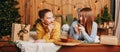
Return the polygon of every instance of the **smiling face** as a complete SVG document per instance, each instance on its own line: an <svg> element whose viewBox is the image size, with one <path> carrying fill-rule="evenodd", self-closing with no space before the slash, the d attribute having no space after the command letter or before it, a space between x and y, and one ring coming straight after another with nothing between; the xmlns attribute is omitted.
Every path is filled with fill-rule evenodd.
<svg viewBox="0 0 120 52"><path fill-rule="evenodd" d="M43 22L47 25L48 25L54 22L54 18L52 12L47 12L48 13L45 13L43 20L42 18L42 22Z"/></svg>

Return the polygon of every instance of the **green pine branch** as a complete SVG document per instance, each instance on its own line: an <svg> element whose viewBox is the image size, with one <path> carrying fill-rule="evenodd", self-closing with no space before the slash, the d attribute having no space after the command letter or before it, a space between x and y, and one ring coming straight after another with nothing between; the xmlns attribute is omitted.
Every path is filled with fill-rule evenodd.
<svg viewBox="0 0 120 52"><path fill-rule="evenodd" d="M12 30L12 23L20 23L21 21L20 14L19 16L18 10L19 8L14 7L18 4L20 4L16 1L18 0L0 0L0 36L10 35Z"/></svg>
<svg viewBox="0 0 120 52"><path fill-rule="evenodd" d="M102 14L103 15L98 15L96 21L98 24L101 23L112 21L113 21L111 14L108 13L108 9L107 5L104 6L104 10Z"/></svg>

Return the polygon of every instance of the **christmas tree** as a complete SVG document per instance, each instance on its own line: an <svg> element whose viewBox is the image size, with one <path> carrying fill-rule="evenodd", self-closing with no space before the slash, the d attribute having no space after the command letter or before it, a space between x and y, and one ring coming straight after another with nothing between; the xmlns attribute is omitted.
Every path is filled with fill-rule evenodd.
<svg viewBox="0 0 120 52"><path fill-rule="evenodd" d="M113 21L111 14L108 13L108 8L106 4L104 7L104 10L102 14L97 16L96 22L99 24L106 22Z"/></svg>
<svg viewBox="0 0 120 52"><path fill-rule="evenodd" d="M20 23L21 21L20 16L18 12L18 9L20 8L16 8L17 3L18 4L17 0L0 0L0 36L10 35L12 30L12 23Z"/></svg>
<svg viewBox="0 0 120 52"><path fill-rule="evenodd" d="M107 5L105 5L103 14L102 15L102 20L103 22L107 22L112 21L112 17L111 14L108 13L108 9Z"/></svg>

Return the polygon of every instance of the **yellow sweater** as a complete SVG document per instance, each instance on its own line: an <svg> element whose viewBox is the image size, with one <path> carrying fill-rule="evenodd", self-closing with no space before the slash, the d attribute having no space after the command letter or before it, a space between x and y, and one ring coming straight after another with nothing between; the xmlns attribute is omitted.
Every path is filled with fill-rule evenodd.
<svg viewBox="0 0 120 52"><path fill-rule="evenodd" d="M54 28L51 34L52 35L48 35L48 33L46 33L41 25L41 24L38 23L36 26L37 38L38 39L45 39L47 43L48 42L60 41L60 24L58 22L54 22L55 27Z"/></svg>

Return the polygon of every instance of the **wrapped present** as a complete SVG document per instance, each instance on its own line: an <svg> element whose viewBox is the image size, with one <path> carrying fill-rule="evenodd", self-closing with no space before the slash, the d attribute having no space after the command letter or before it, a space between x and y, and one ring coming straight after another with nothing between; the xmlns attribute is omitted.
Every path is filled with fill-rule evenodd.
<svg viewBox="0 0 120 52"><path fill-rule="evenodd" d="M115 36L105 35L101 35L100 40L100 44L113 45L118 45L118 38Z"/></svg>
<svg viewBox="0 0 120 52"><path fill-rule="evenodd" d="M21 24L13 23L12 26L12 31L11 40L14 41L20 40L27 41L29 40L29 35L30 29L30 25Z"/></svg>

